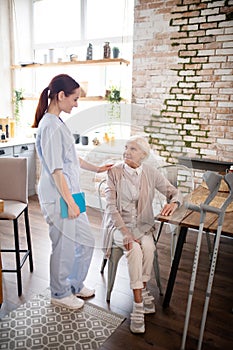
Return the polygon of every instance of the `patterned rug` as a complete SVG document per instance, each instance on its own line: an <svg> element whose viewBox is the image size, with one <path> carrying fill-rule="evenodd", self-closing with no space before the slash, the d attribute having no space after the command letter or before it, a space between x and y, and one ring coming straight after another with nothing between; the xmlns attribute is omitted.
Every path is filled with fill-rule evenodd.
<svg viewBox="0 0 233 350"><path fill-rule="evenodd" d="M50 292L43 295L38 295L31 300L10 313L9 315L0 320L0 349L11 349L15 350L22 349L29 349L72 350L76 349L85 350L89 350L98 349L123 321L125 318L122 316L105 310L86 301L83 308L78 311L72 311L62 307L56 306L50 304Z"/></svg>

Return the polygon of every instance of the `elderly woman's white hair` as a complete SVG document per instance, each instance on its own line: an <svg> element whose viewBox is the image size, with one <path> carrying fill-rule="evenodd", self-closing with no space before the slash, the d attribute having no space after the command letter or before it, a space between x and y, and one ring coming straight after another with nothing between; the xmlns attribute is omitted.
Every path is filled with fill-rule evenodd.
<svg viewBox="0 0 233 350"><path fill-rule="evenodd" d="M134 135L130 137L127 142L135 142L139 147L145 154L145 156L144 160L148 158L150 154L150 146L148 142L144 137L138 135Z"/></svg>

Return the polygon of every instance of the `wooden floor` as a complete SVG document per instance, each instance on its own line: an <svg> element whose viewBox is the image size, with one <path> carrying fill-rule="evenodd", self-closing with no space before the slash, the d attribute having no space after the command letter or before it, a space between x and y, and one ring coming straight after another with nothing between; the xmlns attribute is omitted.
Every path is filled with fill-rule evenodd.
<svg viewBox="0 0 233 350"><path fill-rule="evenodd" d="M157 313L153 315L146 315L146 333L142 335L135 335L129 332L129 316L132 306L132 293L130 289L126 261L124 256L120 262L110 305L105 301L107 268L103 276L99 272L102 259L102 252L98 243L97 245L85 285L96 288L96 295L89 301L95 304L123 315L127 318L117 330L104 344L101 348L105 350L134 349L180 350L189 287L196 236L196 232L190 232L187 236L173 294L169 308L163 310L162 305L163 297L159 295L158 290L153 277L149 285L157 303ZM232 311L233 305L233 240L222 237L210 302L202 349L207 350L223 349L228 350L233 349L233 315ZM3 284L4 302L0 311L0 318L19 305L30 299L36 294L43 292L49 286L49 265L50 243L48 236L48 228L42 217L38 203L37 196L30 197L29 208L31 232L33 244L34 266L34 272L30 273L27 264L23 267L23 297L17 298L16 274L3 273ZM209 266L205 236L203 238L202 247L194 295L186 344L186 349L191 350L196 349L208 275ZM170 236L169 232L163 232L158 243L158 249L162 283L165 290L170 268ZM95 234L99 236L98 228L101 221L101 214L96 210L88 208L88 215ZM0 222L0 236L2 248L10 242L9 237L10 224ZM11 266L14 262L12 256L4 254L2 260L4 267Z"/></svg>

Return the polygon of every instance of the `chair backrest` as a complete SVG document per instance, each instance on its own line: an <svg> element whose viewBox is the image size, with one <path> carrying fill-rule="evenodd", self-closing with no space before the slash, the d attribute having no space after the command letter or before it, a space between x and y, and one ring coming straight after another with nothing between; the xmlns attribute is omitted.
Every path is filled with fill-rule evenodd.
<svg viewBox="0 0 233 350"><path fill-rule="evenodd" d="M183 165L177 164L165 164L163 165L158 167L157 169L167 178L170 183L176 187L178 187L181 192L184 196L190 193L194 188L194 183L193 178L192 169L189 168ZM164 206L166 202L166 198L164 195L157 191L154 200L153 204L153 208L155 215L159 213L162 207Z"/></svg>
<svg viewBox="0 0 233 350"><path fill-rule="evenodd" d="M191 169L183 165L177 164L165 164L165 165L158 167L158 170L167 178L170 183L176 187L180 187L179 188L182 192L187 194L191 192L194 188L194 183L192 171Z"/></svg>
<svg viewBox="0 0 233 350"><path fill-rule="evenodd" d="M104 180L101 180L98 186L98 192L99 206L101 211L103 211L105 208L106 202L105 204L105 200L104 196L105 198L104 190L106 186L106 179L102 179Z"/></svg>
<svg viewBox="0 0 233 350"><path fill-rule="evenodd" d="M13 200L20 201L27 204L28 198L28 183L27 158L16 158L14 157L8 158L2 157L4 158L0 158L0 198L4 200Z"/></svg>

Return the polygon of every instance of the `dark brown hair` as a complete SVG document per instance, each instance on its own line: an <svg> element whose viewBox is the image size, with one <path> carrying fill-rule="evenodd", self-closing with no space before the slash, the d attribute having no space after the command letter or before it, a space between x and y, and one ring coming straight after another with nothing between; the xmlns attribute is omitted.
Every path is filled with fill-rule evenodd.
<svg viewBox="0 0 233 350"><path fill-rule="evenodd" d="M48 107L48 99L54 100L53 99L57 98L57 94L61 91L63 91L66 97L67 97L73 93L75 89L79 88L80 86L73 78L66 74L61 74L54 77L49 84L42 92L40 96L35 115L34 124L31 126L37 128L40 121L43 117Z"/></svg>

